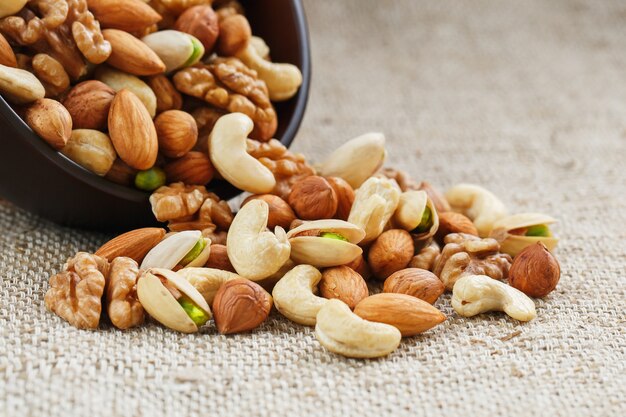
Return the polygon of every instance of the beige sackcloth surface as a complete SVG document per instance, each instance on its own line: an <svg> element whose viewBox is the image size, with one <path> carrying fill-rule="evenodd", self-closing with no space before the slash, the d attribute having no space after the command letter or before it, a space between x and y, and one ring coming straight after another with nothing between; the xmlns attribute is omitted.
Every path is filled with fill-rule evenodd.
<svg viewBox="0 0 626 417"><path fill-rule="evenodd" d="M122 332L104 323L98 331L79 331L46 310L42 301L49 275L78 250L94 250L110 236L62 228L4 203L0 207L0 416L265 416L416 416L622 416L626 414L626 290L626 3L619 1L382 1L378 0L322 1L305 1L312 39L314 78L307 114L293 148L317 160L347 139L368 131L384 131L388 141L388 164L408 170L418 180L426 179L443 188L464 181L482 184L500 196L512 212L539 211L559 218L557 231L561 238L557 253L563 272L557 291L537 303L538 318L524 325L496 312L469 319L459 318L451 308L448 294L436 303L448 316L447 322L420 336L402 340L400 348L384 360L351 360L331 354L319 345L311 329L291 323L275 312L263 326L250 334L220 337L212 326L198 335L181 335L152 324Z"/></svg>

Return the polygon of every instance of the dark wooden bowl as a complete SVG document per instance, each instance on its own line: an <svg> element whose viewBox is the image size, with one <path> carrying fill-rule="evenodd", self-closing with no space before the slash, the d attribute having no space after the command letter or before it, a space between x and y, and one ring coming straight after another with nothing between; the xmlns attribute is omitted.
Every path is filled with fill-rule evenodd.
<svg viewBox="0 0 626 417"><path fill-rule="evenodd" d="M110 231L126 230L153 224L155 220L148 201L149 194L136 189L115 184L88 171L54 150L35 134L18 116L2 97L0 97L0 196L22 208L58 223L69 226ZM287 146L292 142L304 115L307 100L311 74L308 31L301 0L252 0L243 2L254 34L263 37L270 47L273 61L294 63L302 70L303 83L297 95L288 101L276 105L279 123L276 137ZM209 188L226 200L242 192L225 182L212 182Z"/></svg>

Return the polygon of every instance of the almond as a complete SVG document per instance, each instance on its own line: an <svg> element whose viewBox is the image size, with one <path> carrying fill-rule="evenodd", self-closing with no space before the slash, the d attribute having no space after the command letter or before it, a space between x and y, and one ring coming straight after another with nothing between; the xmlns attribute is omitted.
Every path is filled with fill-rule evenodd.
<svg viewBox="0 0 626 417"><path fill-rule="evenodd" d="M129 32L138 32L161 21L162 17L151 7L140 0L88 0L88 7L103 28L111 28L123 30Z"/></svg>
<svg viewBox="0 0 626 417"><path fill-rule="evenodd" d="M188 185L204 185L210 182L213 177L215 171L209 157L205 153L192 151L180 158L172 161L163 167L167 177L168 183L178 182L182 182Z"/></svg>
<svg viewBox="0 0 626 417"><path fill-rule="evenodd" d="M183 156L193 148L197 141L198 137L198 131L195 119L189 113L178 110L169 110L160 114L154 121L159 144L159 150L166 156L170 158L177 158Z"/></svg>
<svg viewBox="0 0 626 417"><path fill-rule="evenodd" d="M368 263L374 275L380 279L385 279L393 273L406 267L413 257L415 249L413 240L411 236L407 231L400 229L391 229L382 233L371 246L368 255Z"/></svg>
<svg viewBox="0 0 626 417"><path fill-rule="evenodd" d="M319 283L319 289L320 293L324 298L331 299L338 299L344 302L352 309L362 300L370 294L366 283L362 276L347 266L338 266L324 270L321 281Z"/></svg>
<svg viewBox="0 0 626 417"><path fill-rule="evenodd" d="M65 147L72 133L72 119L66 108L58 101L44 98L36 101L28 107L25 113L25 119L30 128L55 149L59 150Z"/></svg>
<svg viewBox="0 0 626 417"><path fill-rule="evenodd" d="M127 232L116 237L104 244L96 251L95 255L105 258L110 261L117 257L127 257L131 258L140 264L147 253L162 240L165 235L165 230L161 228L142 228Z"/></svg>
<svg viewBox="0 0 626 417"><path fill-rule="evenodd" d="M0 64L11 67L17 67L17 60L15 54L12 49L10 45L4 36L0 33Z"/></svg>
<svg viewBox="0 0 626 417"><path fill-rule="evenodd" d="M147 45L137 38L130 34L121 30L115 29L106 29L101 32L105 39L111 43L112 51L107 63L116 68L130 74L139 76L154 75L165 72L166 67L160 57Z"/></svg>
<svg viewBox="0 0 626 417"><path fill-rule="evenodd" d="M267 319L272 306L272 298L268 292L263 289L260 285L244 278L236 278L222 284L216 294L213 303L213 312L216 325L219 332L223 334L241 333L254 329Z"/></svg>
<svg viewBox="0 0 626 417"><path fill-rule="evenodd" d="M463 233L478 236L478 232L477 229L471 220L463 214L450 211L439 213L439 226L436 233L436 238L443 243L443 238L450 233Z"/></svg>
<svg viewBox="0 0 626 417"><path fill-rule="evenodd" d="M242 208L245 204L254 199L259 199L265 201L269 207L269 214L267 226L271 231L277 226L281 226L286 230L289 230L291 224L296 218L294 213L290 206L283 199L278 196L270 194L256 194L248 197L241 203Z"/></svg>
<svg viewBox="0 0 626 417"><path fill-rule="evenodd" d="M210 256L205 265L206 268L211 268L228 271L235 273L236 272L230 261L228 257L227 250L226 246L221 244L211 244Z"/></svg>
<svg viewBox="0 0 626 417"><path fill-rule="evenodd" d="M90 80L78 84L70 90L68 94L62 102L72 116L74 128L79 129L84 129L105 130L107 124L107 120L111 104L115 95L115 91L104 83L96 80Z"/></svg>
<svg viewBox="0 0 626 417"><path fill-rule="evenodd" d="M433 305L439 297L443 294L445 287L439 278L431 272L423 269L415 268L407 268L396 272L389 276L385 281L383 291L386 293L397 293L409 295L421 299Z"/></svg>
<svg viewBox="0 0 626 417"><path fill-rule="evenodd" d="M131 167L140 170L150 169L156 161L158 149L158 142L155 128L149 113L144 105L138 97L127 89L122 89L116 95L111 106L108 119L109 134L119 157Z"/></svg>
<svg viewBox="0 0 626 417"><path fill-rule="evenodd" d="M382 293L367 297L360 302L354 309L354 313L366 320L388 324L397 328L401 333L403 337L412 336L423 332L445 321L446 317L443 313L428 303L415 297L404 294Z"/></svg>

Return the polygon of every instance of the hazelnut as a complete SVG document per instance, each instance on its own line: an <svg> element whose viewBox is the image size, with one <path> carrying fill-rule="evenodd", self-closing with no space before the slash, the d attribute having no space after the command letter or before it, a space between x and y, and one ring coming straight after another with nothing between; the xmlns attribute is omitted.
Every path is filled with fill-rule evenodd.
<svg viewBox="0 0 626 417"><path fill-rule="evenodd" d="M289 230L291 224L296 218L294 213L289 204L279 197L271 194L263 194L261 195L251 195L242 202L242 206L254 199L259 199L265 201L269 207L269 214L267 227L272 230L277 226L281 226L284 230Z"/></svg>
<svg viewBox="0 0 626 417"><path fill-rule="evenodd" d="M222 18L219 22L219 35L216 47L218 54L224 56L233 56L247 45L252 35L250 26L248 20L242 15L236 14Z"/></svg>
<svg viewBox="0 0 626 417"><path fill-rule="evenodd" d="M259 326L262 322L266 320L272 307L272 299L268 292L263 289L260 285L244 278L236 278L221 285L215 296L213 303L213 311L216 327L221 334L228 334L239 333L251 330Z"/></svg>
<svg viewBox="0 0 626 417"><path fill-rule="evenodd" d="M431 304L435 303L439 297L443 294L445 287L439 278L431 272L423 269L415 268L407 268L395 272L386 279L384 285L383 292L390 293L399 293L413 296L423 300Z"/></svg>
<svg viewBox="0 0 626 417"><path fill-rule="evenodd" d="M400 229L392 229L384 232L379 236L369 249L368 258L368 262L374 275L380 279L385 279L394 272L406 268L413 256L415 251L413 239L407 231Z"/></svg>
<svg viewBox="0 0 626 417"><path fill-rule="evenodd" d="M174 29L191 35L197 38L203 45L206 52L210 54L218 37L219 31L218 17L211 6L207 5L200 5L189 8L180 15L175 24Z"/></svg>
<svg viewBox="0 0 626 417"><path fill-rule="evenodd" d="M296 182L293 186L288 198L288 202L300 219L307 220L330 219L335 215L338 207L338 200L336 192L327 180L319 176L308 176Z"/></svg>
<svg viewBox="0 0 626 417"><path fill-rule="evenodd" d="M537 243L527 247L515 257L509 271L508 279L511 286L521 291L529 296L539 298L547 295L554 290L560 278L560 267L558 262L555 257L551 254L543 243L537 241Z"/></svg>
<svg viewBox="0 0 626 417"><path fill-rule="evenodd" d="M355 195L354 191L350 184L341 178L337 177L326 177L326 179L334 190L337 196L338 204L337 209L335 214L335 218L343 220L347 220L354 201Z"/></svg>
<svg viewBox="0 0 626 417"><path fill-rule="evenodd" d="M106 84L96 80L90 80L79 83L71 89L63 101L64 105L72 117L73 125L73 129L83 129L104 130L107 126L108 115L114 97L116 92Z"/></svg>
<svg viewBox="0 0 626 417"><path fill-rule="evenodd" d="M225 245L219 244L212 244L210 250L210 255L204 267L218 269L228 271L235 273L236 272L229 259L227 253L227 249Z"/></svg>
<svg viewBox="0 0 626 417"><path fill-rule="evenodd" d="M213 177L215 171L209 157L205 153L192 151L179 158L170 162L163 167L169 183L180 182L190 185L204 185L210 182Z"/></svg>
<svg viewBox="0 0 626 417"><path fill-rule="evenodd" d="M438 241L443 242L443 238L447 235L453 233L463 233L478 236L478 232L475 226L471 220L463 214L450 211L439 213L439 226L436 233L436 237Z"/></svg>
<svg viewBox="0 0 626 417"><path fill-rule="evenodd" d="M369 295L368 287L362 276L347 266L337 266L324 270L319 285L320 294L325 298L330 299L338 299L344 302L352 309L363 299Z"/></svg>
<svg viewBox="0 0 626 417"><path fill-rule="evenodd" d="M159 150L166 156L172 158L177 158L184 155L193 148L196 143L198 136L197 126L195 120L189 113L178 110L168 110L157 116L154 122L158 138L158 142Z"/></svg>
<svg viewBox="0 0 626 417"><path fill-rule="evenodd" d="M365 259L364 255L360 255L349 263L344 265L352 269L359 274L365 279L369 279L372 273L370 268Z"/></svg>

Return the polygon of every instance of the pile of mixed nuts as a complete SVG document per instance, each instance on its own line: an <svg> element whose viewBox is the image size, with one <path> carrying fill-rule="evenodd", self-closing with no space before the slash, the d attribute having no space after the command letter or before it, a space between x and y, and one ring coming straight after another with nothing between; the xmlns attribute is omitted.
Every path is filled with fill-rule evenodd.
<svg viewBox="0 0 626 417"><path fill-rule="evenodd" d="M32 128L56 148L99 175L151 191L150 201L156 220L167 223L167 228L139 228L116 237L92 253L78 252L51 278L45 298L46 307L79 329L97 329L103 312L117 329L126 329L141 325L148 316L172 330L195 333L212 319L222 335L252 331L265 321L273 308L295 323L315 327L315 336L326 349L352 358L382 357L397 348L402 338L422 333L447 319L434 305L445 291L452 291L451 305L459 316L469 317L492 310L503 311L516 320L527 321L537 317L532 297L544 297L555 289L560 277L559 264L551 253L558 241L549 229L555 219L538 213L511 214L496 196L478 185L458 184L442 195L426 181L418 184L402 171L381 168L386 156L384 135L371 132L346 142L316 166L301 155L292 153L273 138L277 118L271 102L293 97L302 81L298 69L290 65L270 63L263 40L252 37L241 7L234 1L189 0L8 0L0 8L0 37L0 93L16 105ZM250 194L234 214L229 204L204 188L215 175Z"/></svg>
<svg viewBox="0 0 626 417"><path fill-rule="evenodd" d="M240 112L252 119L251 139L270 144L278 126L277 114L272 103L287 100L296 94L302 82L302 74L295 65L270 62L270 49L263 39L253 36L242 6L234 0L2 0L0 7L0 93L35 132L55 149L85 168L116 183L151 191L167 183L180 181L190 184L205 185L213 179L219 161L207 152L207 138L218 118L226 114Z"/></svg>
<svg viewBox="0 0 626 417"><path fill-rule="evenodd" d="M252 123L245 115L235 113L219 118L211 135L211 148L232 155L216 168L223 177L251 193L234 215L228 205L202 186L176 183L158 188L150 198L155 217L168 222L169 233L159 227L129 231L104 244L94 255L82 252L69 260L60 273L52 277L44 302L49 309L79 328L98 328L103 304L112 324L123 330L143 323L146 314L172 330L195 333L213 317L217 330L224 335L254 330L265 321L273 308L295 323L315 327L316 338L329 350L349 357L368 358L386 355L398 347L401 337L409 337L425 331L445 321L445 315L433 306L445 290L452 291L452 306L458 315L467 317L493 310L503 311L516 320L529 321L537 315L532 297L543 297L554 289L560 277L559 264L550 252L558 242L550 231L551 217L533 213L508 215L505 205L490 192L476 185L458 184L442 195L426 182L417 185L404 172L380 168L386 156L383 135L372 133L357 137L338 148L309 175L299 178L289 189L286 200L271 192L274 188L274 174L246 151L245 142ZM376 293L376 280L383 282L382 293L370 295L369 279Z"/></svg>

